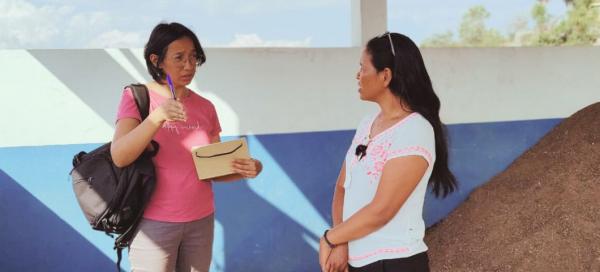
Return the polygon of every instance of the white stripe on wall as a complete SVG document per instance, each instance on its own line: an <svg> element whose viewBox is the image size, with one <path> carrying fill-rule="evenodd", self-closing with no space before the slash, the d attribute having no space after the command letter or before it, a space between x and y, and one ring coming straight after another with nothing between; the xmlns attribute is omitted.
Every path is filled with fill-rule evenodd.
<svg viewBox="0 0 600 272"><path fill-rule="evenodd" d="M0 78L3 87L0 92L0 125L2 129L0 135L0 146L20 146L62 144L106 141L113 131L113 127L102 120L94 110L85 104L59 80L25 50L0 50L0 63L2 63ZM78 77L82 71L73 71L73 76Z"/></svg>
<svg viewBox="0 0 600 272"><path fill-rule="evenodd" d="M374 104L359 101L355 76L359 66L360 48L208 48L207 52L208 60L200 69L190 87L211 100L216 106L223 128L223 135L286 133L353 129L364 114L378 110ZM0 80L4 83L0 95L1 126L0 147L64 144L97 143L108 141L112 137L115 114L122 87L130 83L149 80L143 58L141 49L109 49L105 50L0 50ZM600 101L600 78L596 75L600 68L600 47L563 47L559 48L481 48L423 49L423 54L435 88L442 101L442 120L449 124L555 118L566 117L584 106Z"/></svg>

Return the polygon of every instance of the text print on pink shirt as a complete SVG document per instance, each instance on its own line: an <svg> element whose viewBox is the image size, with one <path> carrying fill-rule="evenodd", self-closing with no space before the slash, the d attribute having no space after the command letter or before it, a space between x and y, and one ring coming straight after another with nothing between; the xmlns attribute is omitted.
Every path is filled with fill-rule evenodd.
<svg viewBox="0 0 600 272"><path fill-rule="evenodd" d="M180 133L179 129L184 130L196 130L200 129L200 125L197 120L195 124L179 124L182 122L165 122L162 127L172 133L176 133L178 136Z"/></svg>

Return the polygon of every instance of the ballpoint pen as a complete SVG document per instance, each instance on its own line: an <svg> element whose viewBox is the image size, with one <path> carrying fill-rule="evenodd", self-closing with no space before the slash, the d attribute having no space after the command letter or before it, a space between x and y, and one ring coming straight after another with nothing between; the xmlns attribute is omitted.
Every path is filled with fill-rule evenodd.
<svg viewBox="0 0 600 272"><path fill-rule="evenodd" d="M166 74L168 75L166 76L167 82L169 86L169 88L172 94L174 100L175 99L176 101L176 97L173 83L171 79L170 75Z"/></svg>

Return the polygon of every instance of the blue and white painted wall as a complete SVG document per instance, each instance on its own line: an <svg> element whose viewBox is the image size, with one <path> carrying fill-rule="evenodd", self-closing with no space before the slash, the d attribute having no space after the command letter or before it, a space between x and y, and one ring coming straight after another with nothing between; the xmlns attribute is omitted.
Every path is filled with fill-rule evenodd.
<svg viewBox="0 0 600 272"><path fill-rule="evenodd" d="M330 205L335 179L357 123L366 114L377 110L375 106L359 101L355 76L358 66L361 43L387 29L387 5L385 0L352 0L352 40L354 47L319 49L207 49L208 61L190 87L216 104L225 139L242 136L248 137L252 154L264 162L265 171L255 180L215 185L217 218L212 271L318 271L317 248L318 238L331 221ZM114 269L115 256L111 239L88 226L76 203L68 177L72 156L81 150L90 150L112 138L116 108L122 87L130 83L149 81L140 49L108 49L104 50L0 50L0 117L0 244L0 271L106 271ZM428 195L424 215L428 225L437 222L463 201L472 190L502 170L562 119L579 109L600 99L599 85L600 48L569 48L443 49L423 50L427 65L442 103L442 120L448 124L451 168L460 181L460 190L446 199L436 199ZM126 259L123 268L130 266Z"/></svg>
<svg viewBox="0 0 600 272"><path fill-rule="evenodd" d="M317 248L318 239L331 220L330 206L335 180L356 125L364 115L377 110L376 106L359 100L355 78L361 48L320 49L207 49L208 60L190 87L215 103L223 128L223 138L248 136L252 155L264 161L265 171L255 180L215 185L217 218L212 271L318 271ZM110 238L88 226L75 200L68 177L72 156L81 150L90 150L111 139L118 100L123 86L133 82L148 82L141 49L109 49L105 50L1 50L0 97L0 217L0 271L106 271L114 268L115 256ZM471 191L501 171L561 120L583 107L600 100L600 47L577 47L570 48L438 49L423 50L427 66L442 104L442 120L448 124L451 168L460 182L460 190L446 199L436 199L428 194L424 215L429 226L443 218L466 198Z"/></svg>

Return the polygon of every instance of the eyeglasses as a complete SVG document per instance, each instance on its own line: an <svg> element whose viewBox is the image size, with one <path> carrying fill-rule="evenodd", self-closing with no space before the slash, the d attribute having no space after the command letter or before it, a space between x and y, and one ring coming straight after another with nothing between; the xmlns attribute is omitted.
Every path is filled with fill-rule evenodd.
<svg viewBox="0 0 600 272"><path fill-rule="evenodd" d="M201 58L199 56L195 55L191 55L187 57L187 58L182 55L176 55L170 58L173 64L178 67L181 68L185 67L186 64L189 63L198 67L202 64Z"/></svg>
<svg viewBox="0 0 600 272"><path fill-rule="evenodd" d="M366 153L368 146L368 145L361 144L357 146L355 151L355 155L359 157L359 161L368 153Z"/></svg>
<svg viewBox="0 0 600 272"><path fill-rule="evenodd" d="M388 39L389 40L392 54L395 58L396 54L395 56L395 51L391 36L391 33L388 31L386 31L386 32L378 36L377 38L381 38L387 35Z"/></svg>

